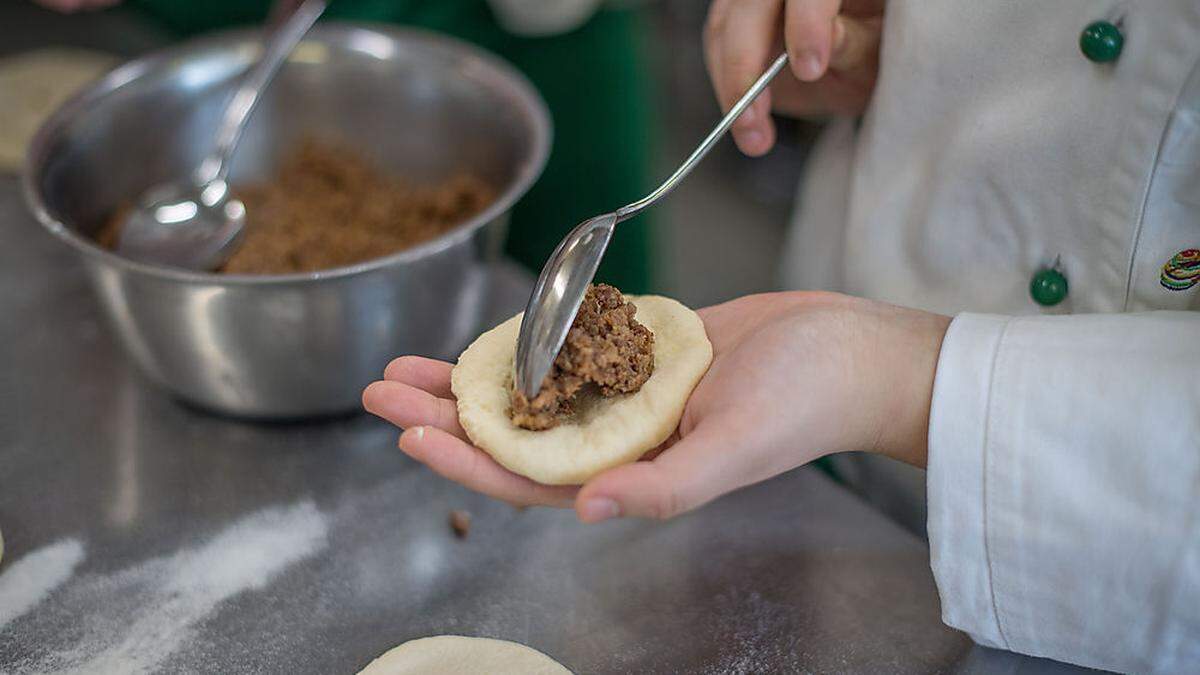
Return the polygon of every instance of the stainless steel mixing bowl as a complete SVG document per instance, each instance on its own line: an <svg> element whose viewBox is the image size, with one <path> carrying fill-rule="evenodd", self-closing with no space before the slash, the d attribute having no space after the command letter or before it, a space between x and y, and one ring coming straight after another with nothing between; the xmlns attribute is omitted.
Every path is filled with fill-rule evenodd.
<svg viewBox="0 0 1200 675"><path fill-rule="evenodd" d="M377 376L391 357L404 353L452 357L478 332L487 292L490 263L498 257L510 208L540 174L550 149L550 120L543 102L527 81L510 66L476 48L442 36L390 26L330 23L318 25L285 66L258 108L234 159L233 182L266 176L283 153L308 136L344 141L395 173L431 182L466 169L493 183L501 195L488 209L444 236L418 247L365 263L308 274L257 276L203 274L136 263L99 248L89 237L114 209L156 184L186 174L205 153L224 100L258 49L257 32L233 31L202 38L121 66L66 104L42 128L31 145L24 180L28 204L47 229L78 252L123 345L147 375L181 397L203 407L241 417L284 418L336 413L357 408L362 387Z"/></svg>

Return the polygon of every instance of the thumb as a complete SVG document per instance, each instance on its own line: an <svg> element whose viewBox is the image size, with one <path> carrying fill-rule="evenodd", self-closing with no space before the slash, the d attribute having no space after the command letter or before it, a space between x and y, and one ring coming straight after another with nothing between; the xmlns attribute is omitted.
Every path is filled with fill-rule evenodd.
<svg viewBox="0 0 1200 675"><path fill-rule="evenodd" d="M836 71L849 71L864 67L873 67L877 59L882 30L882 21L880 17L860 18L839 15L834 21L830 68Z"/></svg>
<svg viewBox="0 0 1200 675"><path fill-rule="evenodd" d="M748 482L739 480L740 473L729 470L730 459L737 456L737 449L729 441L730 433L719 431L721 425L711 423L695 430L652 461L640 461L620 466L600 474L583 486L576 500L575 508L579 519L586 523L593 523L619 516L667 519L696 508L719 496Z"/></svg>

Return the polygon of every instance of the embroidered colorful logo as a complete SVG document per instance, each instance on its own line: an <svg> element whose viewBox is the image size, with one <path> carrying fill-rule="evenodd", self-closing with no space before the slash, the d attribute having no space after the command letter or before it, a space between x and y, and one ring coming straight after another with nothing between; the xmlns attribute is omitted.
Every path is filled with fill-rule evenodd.
<svg viewBox="0 0 1200 675"><path fill-rule="evenodd" d="M1161 285L1168 290L1177 291L1188 290L1200 282L1200 249L1186 249L1173 256L1162 268L1160 278Z"/></svg>

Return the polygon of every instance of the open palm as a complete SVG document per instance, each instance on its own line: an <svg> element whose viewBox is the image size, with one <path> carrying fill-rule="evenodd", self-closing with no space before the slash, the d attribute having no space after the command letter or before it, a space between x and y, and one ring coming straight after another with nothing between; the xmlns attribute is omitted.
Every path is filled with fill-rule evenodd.
<svg viewBox="0 0 1200 675"><path fill-rule="evenodd" d="M769 478L830 452L881 447L895 434L893 395L909 386L921 397L920 384L901 380L889 384L880 344L905 346L896 329L927 325L940 343L939 317L839 295L812 293L781 293L750 296L699 311L715 351L712 365L693 392L675 435L641 461L620 466L595 476L583 486L545 486L508 471L471 443L459 423L450 383L451 364L418 357L402 357L389 364L382 381L372 383L363 394L365 409L405 429L399 448L445 477L512 504L575 507L582 520L592 522L619 515L665 518L690 510L734 489ZM936 343L928 360L936 361Z"/></svg>

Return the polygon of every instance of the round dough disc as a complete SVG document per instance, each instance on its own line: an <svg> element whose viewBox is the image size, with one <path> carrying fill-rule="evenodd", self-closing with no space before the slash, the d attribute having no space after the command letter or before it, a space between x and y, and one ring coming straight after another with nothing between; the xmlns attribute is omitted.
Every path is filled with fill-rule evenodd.
<svg viewBox="0 0 1200 675"><path fill-rule="evenodd" d="M492 675L572 675L568 669L546 655L529 647L508 641L474 637L443 635L412 640L389 650L366 666L358 675L473 675L479 673L488 673Z"/></svg>
<svg viewBox="0 0 1200 675"><path fill-rule="evenodd" d="M668 438L678 425L687 400L712 361L712 348L699 315L673 299L657 296L627 296L637 307L636 319L654 332L654 373L638 392L606 398L596 395L580 401L572 417L550 430L530 431L513 425L509 416L512 367L521 318L519 314L479 337L460 357L452 372L452 389L457 399L460 423L473 442L509 470L547 485L576 485L609 468L636 460Z"/></svg>
<svg viewBox="0 0 1200 675"><path fill-rule="evenodd" d="M84 85L101 75L116 63L116 58L102 53L72 48L47 48L6 58L0 60L0 120L4 121L0 126L0 171L18 171L24 161L26 147L43 121L69 97Z"/></svg>

